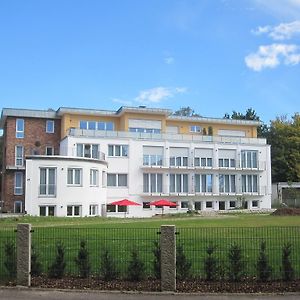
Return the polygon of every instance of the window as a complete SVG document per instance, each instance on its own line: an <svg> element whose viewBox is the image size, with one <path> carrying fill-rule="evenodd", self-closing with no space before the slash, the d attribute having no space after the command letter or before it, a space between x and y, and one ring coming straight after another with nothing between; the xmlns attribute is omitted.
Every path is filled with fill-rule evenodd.
<svg viewBox="0 0 300 300"><path fill-rule="evenodd" d="M212 201L206 201L206 208L213 208L213 205Z"/></svg>
<svg viewBox="0 0 300 300"><path fill-rule="evenodd" d="M150 209L151 207L150 206L150 202L143 202L143 209Z"/></svg>
<svg viewBox="0 0 300 300"><path fill-rule="evenodd" d="M222 193L234 193L236 192L235 175L228 175L220 174L219 177L219 192Z"/></svg>
<svg viewBox="0 0 300 300"><path fill-rule="evenodd" d="M98 205L94 204L93 204L89 206L89 215L92 216L98 215Z"/></svg>
<svg viewBox="0 0 300 300"><path fill-rule="evenodd" d="M231 208L235 208L236 206L236 202L234 201L230 201L229 206Z"/></svg>
<svg viewBox="0 0 300 300"><path fill-rule="evenodd" d="M40 216L55 216L55 206L40 206L39 213Z"/></svg>
<svg viewBox="0 0 300 300"><path fill-rule="evenodd" d="M127 174L107 174L107 186L114 187L127 187Z"/></svg>
<svg viewBox="0 0 300 300"><path fill-rule="evenodd" d="M78 168L68 168L67 173L67 184L69 185L78 186L82 185L82 169Z"/></svg>
<svg viewBox="0 0 300 300"><path fill-rule="evenodd" d="M24 154L24 147L22 146L15 146L15 166L23 166L24 162L24 158L23 160Z"/></svg>
<svg viewBox="0 0 300 300"><path fill-rule="evenodd" d="M212 174L195 174L195 192L198 193L212 193Z"/></svg>
<svg viewBox="0 0 300 300"><path fill-rule="evenodd" d="M201 210L201 202L195 202L195 210Z"/></svg>
<svg viewBox="0 0 300 300"><path fill-rule="evenodd" d="M258 200L253 200L252 203L252 207L254 208L258 208Z"/></svg>
<svg viewBox="0 0 300 300"><path fill-rule="evenodd" d="M235 168L236 164L235 163L235 159L224 158L220 158L219 161L219 167L222 168Z"/></svg>
<svg viewBox="0 0 300 300"><path fill-rule="evenodd" d="M162 166L163 164L163 159L162 155L149 155L145 154L147 155L143 155L143 165L150 166Z"/></svg>
<svg viewBox="0 0 300 300"><path fill-rule="evenodd" d="M23 205L22 201L15 201L14 204L14 213L22 213L23 211Z"/></svg>
<svg viewBox="0 0 300 300"><path fill-rule="evenodd" d="M55 196L56 186L56 168L40 168L40 178L39 195L44 196Z"/></svg>
<svg viewBox="0 0 300 300"><path fill-rule="evenodd" d="M112 122L105 122L101 121L99 122L93 121L89 121L81 120L79 123L79 125L80 129L97 130L113 131L114 129L114 123Z"/></svg>
<svg viewBox="0 0 300 300"><path fill-rule="evenodd" d="M54 133L54 121L52 120L47 120L46 123L46 133Z"/></svg>
<svg viewBox="0 0 300 300"><path fill-rule="evenodd" d="M242 175L242 192L249 193L257 193L258 191L258 176L256 175Z"/></svg>
<svg viewBox="0 0 300 300"><path fill-rule="evenodd" d="M170 174L170 192L173 193L188 193L188 174Z"/></svg>
<svg viewBox="0 0 300 300"><path fill-rule="evenodd" d="M16 119L16 138L24 138L24 119Z"/></svg>
<svg viewBox="0 0 300 300"><path fill-rule="evenodd" d="M23 173L21 172L17 172L15 173L14 184L14 194L17 195L22 195L23 193Z"/></svg>
<svg viewBox="0 0 300 300"><path fill-rule="evenodd" d="M107 212L116 212L116 207L117 206L113 205L108 204L107 207Z"/></svg>
<svg viewBox="0 0 300 300"><path fill-rule="evenodd" d="M44 154L49 155L54 155L54 147L46 146L46 153Z"/></svg>
<svg viewBox="0 0 300 300"><path fill-rule="evenodd" d="M69 205L71 206L67 206L67 216L81 216L81 206L79 205Z"/></svg>
<svg viewBox="0 0 300 300"><path fill-rule="evenodd" d="M194 166L197 167L212 167L212 158L204 157L195 157L194 160Z"/></svg>
<svg viewBox="0 0 300 300"><path fill-rule="evenodd" d="M143 176L143 192L146 193L162 193L163 179L163 178L162 174L157 174L153 173L149 174L150 173L144 173Z"/></svg>
<svg viewBox="0 0 300 300"><path fill-rule="evenodd" d="M184 166L188 166L188 157L183 156L185 157L177 156L178 157L173 156L171 157L170 158L170 166L174 166L179 167Z"/></svg>
<svg viewBox="0 0 300 300"><path fill-rule="evenodd" d="M102 187L106 187L107 185L107 173L104 171L102 171Z"/></svg>
<svg viewBox="0 0 300 300"><path fill-rule="evenodd" d="M128 145L108 145L108 156L117 157L128 157Z"/></svg>
<svg viewBox="0 0 300 300"><path fill-rule="evenodd" d="M99 154L99 145L97 144L77 144L76 149L78 158L79 157L94 158L99 159L100 155Z"/></svg>
<svg viewBox="0 0 300 300"><path fill-rule="evenodd" d="M90 169L90 186L97 186L99 185L98 181L99 183L99 171L96 169Z"/></svg>
<svg viewBox="0 0 300 300"><path fill-rule="evenodd" d="M190 125L190 132L196 133L200 133L202 130L202 128L201 127L196 125L192 125L191 127Z"/></svg>
<svg viewBox="0 0 300 300"><path fill-rule="evenodd" d="M181 208L188 208L188 201L181 201Z"/></svg>
<svg viewBox="0 0 300 300"><path fill-rule="evenodd" d="M257 168L258 166L257 160L258 158L258 151L249 151L244 150L242 151L241 152L241 162L242 168Z"/></svg>

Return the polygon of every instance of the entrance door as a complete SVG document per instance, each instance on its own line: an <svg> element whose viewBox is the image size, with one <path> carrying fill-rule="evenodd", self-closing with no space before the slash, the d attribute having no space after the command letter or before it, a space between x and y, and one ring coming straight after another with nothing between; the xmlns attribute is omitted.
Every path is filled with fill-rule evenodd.
<svg viewBox="0 0 300 300"><path fill-rule="evenodd" d="M225 210L225 201L219 201L219 210Z"/></svg>

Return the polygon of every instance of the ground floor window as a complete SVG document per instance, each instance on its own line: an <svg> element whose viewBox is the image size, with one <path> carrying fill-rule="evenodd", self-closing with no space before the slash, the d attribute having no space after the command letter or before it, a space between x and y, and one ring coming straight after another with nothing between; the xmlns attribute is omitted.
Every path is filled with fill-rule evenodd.
<svg viewBox="0 0 300 300"><path fill-rule="evenodd" d="M107 212L116 212L116 206L114 205L107 205Z"/></svg>
<svg viewBox="0 0 300 300"><path fill-rule="evenodd" d="M14 213L22 213L23 211L23 205L22 201L15 201L14 204Z"/></svg>
<svg viewBox="0 0 300 300"><path fill-rule="evenodd" d="M39 215L42 216L55 216L55 206L40 206L39 209Z"/></svg>
<svg viewBox="0 0 300 300"><path fill-rule="evenodd" d="M252 203L252 207L254 208L258 208L258 200L253 200Z"/></svg>
<svg viewBox="0 0 300 300"><path fill-rule="evenodd" d="M235 208L236 206L236 202L234 201L230 201L230 203L229 207L231 208Z"/></svg>
<svg viewBox="0 0 300 300"><path fill-rule="evenodd" d="M188 208L188 201L181 201L181 208Z"/></svg>
<svg viewBox="0 0 300 300"><path fill-rule="evenodd" d="M81 216L81 206L79 205L69 205L71 206L67 206L67 216Z"/></svg>
<svg viewBox="0 0 300 300"><path fill-rule="evenodd" d="M206 208L213 208L213 205L212 201L206 201Z"/></svg>
<svg viewBox="0 0 300 300"><path fill-rule="evenodd" d="M201 210L201 202L195 202L195 210Z"/></svg>
<svg viewBox="0 0 300 300"><path fill-rule="evenodd" d="M143 209L150 209L150 202L143 202Z"/></svg>
<svg viewBox="0 0 300 300"><path fill-rule="evenodd" d="M92 216L98 215L98 205L95 205L93 204L89 206L89 215Z"/></svg>

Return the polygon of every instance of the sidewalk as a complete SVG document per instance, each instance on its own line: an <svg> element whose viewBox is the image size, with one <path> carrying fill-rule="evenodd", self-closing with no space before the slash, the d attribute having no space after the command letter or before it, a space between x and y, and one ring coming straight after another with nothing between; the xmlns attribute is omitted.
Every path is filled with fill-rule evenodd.
<svg viewBox="0 0 300 300"><path fill-rule="evenodd" d="M247 295L227 294L221 295L211 295L189 294L173 294L151 293L127 293L113 292L91 291L52 290L40 289L10 288L0 288L0 299L3 300L76 300L136 300L140 299L143 300L194 300L198 299L205 300L245 300L275 300L284 299L293 300L300 299L300 294L276 295L255 295L251 294Z"/></svg>

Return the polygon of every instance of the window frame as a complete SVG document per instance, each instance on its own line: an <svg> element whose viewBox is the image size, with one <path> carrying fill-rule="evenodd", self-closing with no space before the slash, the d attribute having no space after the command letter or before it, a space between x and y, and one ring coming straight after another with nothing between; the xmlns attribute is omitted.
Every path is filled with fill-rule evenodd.
<svg viewBox="0 0 300 300"><path fill-rule="evenodd" d="M24 146L22 145L16 145L15 148L15 166L19 167L23 167L24 165ZM17 156L18 152L17 149L20 148L21 148L22 152L21 150L21 157L19 157ZM18 163L19 160L21 160L21 164Z"/></svg>
<svg viewBox="0 0 300 300"><path fill-rule="evenodd" d="M89 207L89 216L98 216L99 214L99 205L97 204L90 204Z"/></svg>
<svg viewBox="0 0 300 300"><path fill-rule="evenodd" d="M90 186L93 187L98 187L99 185L99 170L97 169L91 168L90 171ZM94 173L95 171L95 174L92 174ZM95 175L95 178L94 176Z"/></svg>
<svg viewBox="0 0 300 300"><path fill-rule="evenodd" d="M24 138L25 134L25 120L20 118L17 118L16 121L16 137L17 139L21 139ZM22 126L21 125L22 129L20 131L19 129L19 124L17 123L21 122Z"/></svg>
<svg viewBox="0 0 300 300"><path fill-rule="evenodd" d="M72 187L76 186L77 187L81 187L83 184L83 169L79 167L68 167L67 170L67 186L71 186ZM76 171L79 171L79 183L76 183ZM72 172L72 176L70 178L69 176L70 172ZM69 182L69 179L71 179L71 182Z"/></svg>
<svg viewBox="0 0 300 300"><path fill-rule="evenodd" d="M57 177L57 168L55 167L40 167L39 170L39 194L38 192L39 197L56 197L56 193ZM50 170L53 170L54 172L54 183L49 184L49 174ZM46 173L44 174L46 175L45 179L45 183L41 183L41 170L45 170ZM45 187L45 193L41 193L41 186L44 185ZM49 190L50 185L53 185L53 193L50 193Z"/></svg>
<svg viewBox="0 0 300 300"><path fill-rule="evenodd" d="M193 133L201 133L202 131L202 127L199 125L190 125L189 128L190 132Z"/></svg>
<svg viewBox="0 0 300 300"><path fill-rule="evenodd" d="M50 133L51 134L55 133L55 124L54 120L46 120L46 133ZM50 131L49 128L49 124L53 124L50 126Z"/></svg>
<svg viewBox="0 0 300 300"><path fill-rule="evenodd" d="M14 195L23 195L24 191L24 185L23 180L24 182L24 176L23 172L15 172L14 179ZM17 177L20 176L20 186L17 186Z"/></svg>
<svg viewBox="0 0 300 300"><path fill-rule="evenodd" d="M45 155L49 156L53 156L54 154L54 147L52 146L46 146L45 149ZM51 149L51 154L48 154L48 149Z"/></svg>
<svg viewBox="0 0 300 300"><path fill-rule="evenodd" d="M70 204L72 205L67 205L67 212L66 216L69 217L81 217L82 215L82 205L73 204L75 205ZM79 213L77 214L75 214L77 208L79 209ZM71 208L71 213L70 215L68 209Z"/></svg>
<svg viewBox="0 0 300 300"><path fill-rule="evenodd" d="M128 188L128 173L107 173L107 187L112 188ZM124 175L125 176L126 174L126 185L120 185L119 175L120 177L120 175ZM110 185L109 178L110 177L112 176L115 176L114 183L115 181L115 185Z"/></svg>
<svg viewBox="0 0 300 300"><path fill-rule="evenodd" d="M108 157L123 157L128 158L129 156L129 145L119 144L109 144L108 147ZM116 155L116 151L117 147L120 147L119 151L120 155ZM112 151L109 150L112 149Z"/></svg>

